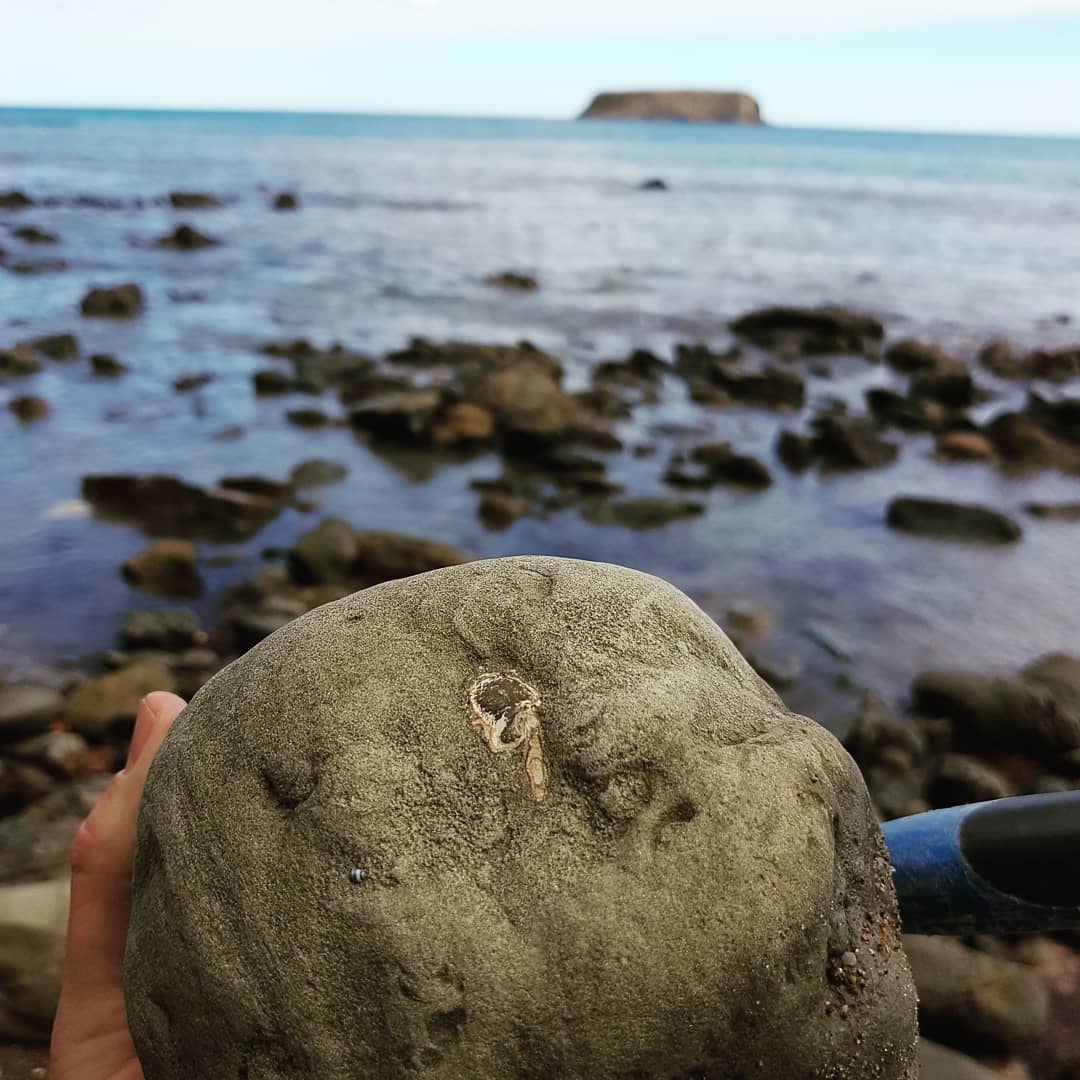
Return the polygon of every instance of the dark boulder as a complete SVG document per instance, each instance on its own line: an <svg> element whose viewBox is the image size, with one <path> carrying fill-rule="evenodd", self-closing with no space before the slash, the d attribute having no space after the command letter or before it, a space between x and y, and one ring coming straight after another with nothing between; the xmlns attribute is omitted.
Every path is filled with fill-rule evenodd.
<svg viewBox="0 0 1080 1080"><path fill-rule="evenodd" d="M30 345L35 351L56 361L71 361L77 358L79 349L78 341L74 335L69 333L56 334L41 336L31 340Z"/></svg>
<svg viewBox="0 0 1080 1080"><path fill-rule="evenodd" d="M416 445L427 444L428 425L444 401L444 394L440 389L431 387L396 393L384 394L364 402L350 412L349 419L353 428L363 432L380 441Z"/></svg>
<svg viewBox="0 0 1080 1080"><path fill-rule="evenodd" d="M34 200L21 191L15 190L11 190L6 192L0 192L0 210L14 210L27 208L35 205Z"/></svg>
<svg viewBox="0 0 1080 1080"><path fill-rule="evenodd" d="M881 438L874 422L866 417L825 414L815 418L812 424L814 431L814 453L828 466L840 469L856 469L880 467L892 463L898 457L898 446Z"/></svg>
<svg viewBox="0 0 1080 1080"><path fill-rule="evenodd" d="M109 288L94 288L85 295L81 303L82 315L89 317L118 318L132 318L142 311L144 301L142 292L137 284L129 283Z"/></svg>
<svg viewBox="0 0 1080 1080"><path fill-rule="evenodd" d="M700 516L705 510L705 505L695 500L654 496L642 496L620 500L598 507L589 509L585 516L587 520L597 524L616 524L640 530L658 528L682 519Z"/></svg>
<svg viewBox="0 0 1080 1080"><path fill-rule="evenodd" d="M194 209L217 208L222 205L220 199L213 194L198 192L185 192L173 191L167 198L173 209Z"/></svg>
<svg viewBox="0 0 1080 1080"><path fill-rule="evenodd" d="M8 403L8 410L24 423L28 423L40 420L48 416L50 409L47 401L39 396L31 395L25 395L10 399Z"/></svg>
<svg viewBox="0 0 1080 1080"><path fill-rule="evenodd" d="M252 379L255 392L258 396L274 396L293 392L298 389L294 379L285 373L274 369L267 369L253 373Z"/></svg>
<svg viewBox="0 0 1080 1080"><path fill-rule="evenodd" d="M691 452L690 458L704 467L710 477L715 480L753 488L764 488L771 485L772 477L767 467L757 459L751 456L734 453L729 443L717 442L697 446Z"/></svg>
<svg viewBox="0 0 1080 1080"><path fill-rule="evenodd" d="M8 375L21 376L34 374L40 371L42 366L40 361L32 348L25 344L18 344L9 349L0 349L0 375Z"/></svg>
<svg viewBox="0 0 1080 1080"><path fill-rule="evenodd" d="M302 488L336 483L344 479L348 472L347 467L337 462L320 459L312 459L303 462L296 466L290 474L290 483L293 488Z"/></svg>
<svg viewBox="0 0 1080 1080"><path fill-rule="evenodd" d="M744 315L731 324L736 334L765 348L783 353L797 355L841 353L870 356L876 355L884 336L884 327L876 318L837 307L814 308L770 307Z"/></svg>
<svg viewBox="0 0 1080 1080"><path fill-rule="evenodd" d="M109 354L92 354L88 360L93 374L100 377L117 377L127 372L129 367Z"/></svg>
<svg viewBox="0 0 1080 1080"><path fill-rule="evenodd" d="M885 352L885 362L898 371L910 374L918 372L945 372L961 370L964 365L960 360L952 356L939 347L912 339L904 339L893 344Z"/></svg>
<svg viewBox="0 0 1080 1080"><path fill-rule="evenodd" d="M272 206L275 211L292 211L299 209L299 198L295 193L288 191L284 191L277 194L274 198Z"/></svg>
<svg viewBox="0 0 1080 1080"><path fill-rule="evenodd" d="M894 528L934 538L995 543L1008 543L1018 541L1023 533L1020 526L1006 515L978 505L957 503L939 499L900 497L888 504L887 523Z"/></svg>
<svg viewBox="0 0 1080 1080"><path fill-rule="evenodd" d="M1052 759L1080 748L1080 658L1053 653L1028 666L1014 679L960 671L934 670L918 675L911 687L912 709L925 716L946 718L951 721L964 743L972 748L1014 750L1042 759Z"/></svg>
<svg viewBox="0 0 1080 1080"><path fill-rule="evenodd" d="M156 594L181 599L190 599L200 596L203 590L203 584L198 568L198 550L192 542L185 540L162 539L155 542L133 556L123 564L122 573L126 581L135 586Z"/></svg>
<svg viewBox="0 0 1080 1080"><path fill-rule="evenodd" d="M282 511L284 501L222 488L200 488L168 475L100 475L83 477L82 496L103 517L133 522L150 535L195 538L226 542L250 538Z"/></svg>
<svg viewBox="0 0 1080 1080"><path fill-rule="evenodd" d="M648 191L667 191L669 188L668 184L661 178L651 178L644 181L638 185L639 190Z"/></svg>
<svg viewBox="0 0 1080 1080"><path fill-rule="evenodd" d="M59 239L56 235L32 225L26 225L13 230L14 236L25 243L33 245L44 245L57 243Z"/></svg>
<svg viewBox="0 0 1080 1080"><path fill-rule="evenodd" d="M220 241L199 231L190 225L180 223L173 232L157 240L157 246L173 250L190 251L218 245Z"/></svg>

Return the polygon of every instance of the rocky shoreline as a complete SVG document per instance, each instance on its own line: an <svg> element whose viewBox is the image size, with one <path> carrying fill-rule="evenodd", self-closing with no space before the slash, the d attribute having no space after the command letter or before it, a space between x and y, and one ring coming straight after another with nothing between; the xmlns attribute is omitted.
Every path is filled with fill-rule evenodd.
<svg viewBox="0 0 1080 1080"><path fill-rule="evenodd" d="M642 349L594 365L587 388L568 390L562 360L525 340L514 345L415 340L383 356L303 339L265 341L250 387L252 397L283 410L288 423L310 434L313 453L283 476L238 471L202 485L175 475L86 471L80 497L98 520L126 523L144 535L143 547L117 557L117 574L148 599L79 665L0 682L0 965L14 974L0 990L0 1040L40 1047L47 1040L57 984L67 852L76 828L123 759L137 702L152 689L169 689L189 698L216 670L297 616L359 588L468 560L476 554L438 539L363 528L335 516L309 525L282 547L265 551L266 567L215 594L215 616L205 624L184 604L205 596L213 558L204 547L254 538L287 511L312 512L312 493L348 478L346 463L317 455L320 433L344 429L377 453L408 452L438 467L488 456L499 469L469 483L475 516L490 531L567 511L612 530L648 531L703 514L715 492L733 491L751 500L790 476L854 473L890 467L912 440L932 440L936 469L973 461L1009 476L1080 475L1080 399L1069 395L1080 377L1080 347L1020 351L993 340L969 361L922 340L890 340L881 320L841 308L772 307L734 320L730 347L686 342L668 356ZM882 818L1015 793L1063 790L1080 785L1080 661L1076 638L1014 672L914 671L907 701L887 702L867 691L847 723L846 745L862 769ZM1068 1077L1080 1071L1080 1028L1070 1016L1080 1001L1078 940L1061 935L1015 940L909 941L921 999L923 1031L948 1047L924 1046L924 1076ZM950 545L1011 545L1034 523L1069 530L1080 520L1080 501L1029 502L1023 519L996 506L909 491L883 501L875 528L913 533ZM87 349L68 328L53 334L0 340L0 387L7 395L6 440L38 424L63 424L63 408L33 390L41 372L84 372L122 388L129 360ZM775 464L731 440L686 436L679 446L621 435L620 424L667 395L681 395L703 414L749 409L773 418ZM771 647L777 632L769 611L738 606L717 618L762 676L786 694L799 682L800 664ZM838 358L879 368L888 378L866 392L862 408L828 399L799 425L792 418L826 389ZM146 316L146 296L134 282L114 282L87 291L73 319L137 320ZM210 234L181 223L156 244L171 255L215 245ZM653 463L664 494L627 487L620 462ZM491 275L492 288L532 293L540 283L511 269ZM189 371L174 377L174 394L213 389L214 372ZM834 627L819 626L816 644L835 657L850 648ZM178 210L213 208L215 196L176 192L168 200ZM20 212L38 201L15 191L0 195L0 209ZM286 192L273 200L277 210L297 210L297 198ZM40 229L15 238L26 245L50 243ZM987 1070L950 1050L984 1059Z"/></svg>

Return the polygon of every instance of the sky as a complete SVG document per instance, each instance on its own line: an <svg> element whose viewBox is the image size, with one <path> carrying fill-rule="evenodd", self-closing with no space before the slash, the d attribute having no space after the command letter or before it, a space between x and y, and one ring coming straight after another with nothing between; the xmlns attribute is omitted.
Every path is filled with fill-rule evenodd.
<svg viewBox="0 0 1080 1080"><path fill-rule="evenodd" d="M663 88L742 89L759 98L767 121L784 126L1080 135L1080 0L756 0L736 13L714 0L668 0L647 5L631 0L548 0L532 5L499 0L191 0L179 4L135 0L0 0L0 105L266 109L571 117L599 90Z"/></svg>

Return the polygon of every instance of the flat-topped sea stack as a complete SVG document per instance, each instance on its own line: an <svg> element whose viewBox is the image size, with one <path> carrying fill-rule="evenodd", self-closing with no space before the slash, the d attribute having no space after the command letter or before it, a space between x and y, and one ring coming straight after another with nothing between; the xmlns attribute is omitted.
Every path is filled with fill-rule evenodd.
<svg viewBox="0 0 1080 1080"><path fill-rule="evenodd" d="M742 92L695 91L652 91L606 92L597 94L580 119L631 120L670 120L707 123L762 124L760 105L754 98Z"/></svg>

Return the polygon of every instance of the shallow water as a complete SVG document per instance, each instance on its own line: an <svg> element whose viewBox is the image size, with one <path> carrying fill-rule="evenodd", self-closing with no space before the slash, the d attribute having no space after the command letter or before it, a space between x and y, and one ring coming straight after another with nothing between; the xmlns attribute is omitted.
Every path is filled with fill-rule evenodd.
<svg viewBox="0 0 1080 1080"><path fill-rule="evenodd" d="M283 415L312 397L254 398L250 372L276 364L257 354L259 344L300 335L381 353L416 335L484 341L531 340L563 359L570 388L585 386L592 363L647 345L667 355L676 341L726 342L729 318L766 303L845 303L881 316L891 336L923 335L967 355L998 333L1023 346L1075 344L1080 330L1080 142L610 124L410 118L0 111L0 191L20 187L36 198L88 195L121 201L127 208L43 207L0 213L0 246L22 257L64 257L70 270L24 277L0 270L0 348L41 332L75 331L84 353L111 352L134 369L120 380L93 380L84 364L49 363L41 375L0 385L0 397L37 392L52 404L51 418L22 429L5 409L0 420L0 671L69 659L112 645L122 612L163 603L127 588L116 568L146 541L133 527L95 521L73 505L84 473L167 472L201 484L238 472L281 477L305 457L333 457L350 467L346 482L311 492L319 505L311 515L289 510L246 545L202 545L203 554L235 560L206 570L205 620L212 622L215 592L261 566L260 550L287 545L324 515L341 515L357 526L436 536L484 557L537 551L624 563L670 578L718 617L736 601L770 608L778 628L770 649L801 654L810 672L787 700L831 723L846 706L832 684L839 673L897 699L917 670L933 664L1013 668L1051 649L1080 649L1080 527L1023 516L1023 502L1080 499L1078 480L1053 473L1008 478L989 466L933 463L929 437L906 436L896 465L859 474L790 476L771 454L777 427L797 420L754 409L699 410L677 382L618 429L628 442L659 442L655 458L612 455L608 471L634 494L658 492L671 448L719 437L767 460L778 482L761 495L713 489L705 516L646 533L587 524L575 509L492 533L478 522L468 479L500 472L495 455L435 463L374 454L344 430L299 431ZM1002 549L949 544L894 533L884 526L885 503L899 492L984 502L1023 520L1024 540ZM901 385L886 369L849 358L834 362L832 378L813 380L807 413L834 395L858 407L867 385ZM77 304L89 285L138 281L149 301L141 318L117 323L80 318ZM184 221L224 241L220 247L190 253L159 250L151 242ZM229 202L222 210L173 211L156 203L170 190L210 190ZM482 284L486 274L510 268L536 273L540 292L510 296ZM22 249L8 228L31 223L60 234L60 245ZM848 641L849 662L826 653L808 635L820 622ZM175 393L170 382L184 371L212 371L214 381L192 394ZM299 213L272 213L268 193L289 187L300 194ZM1002 396L982 409L991 416L1023 393L983 376ZM655 435L656 424L698 425L698 434ZM669 192L637 191L648 176L663 176ZM209 438L229 424L245 428L237 442Z"/></svg>

